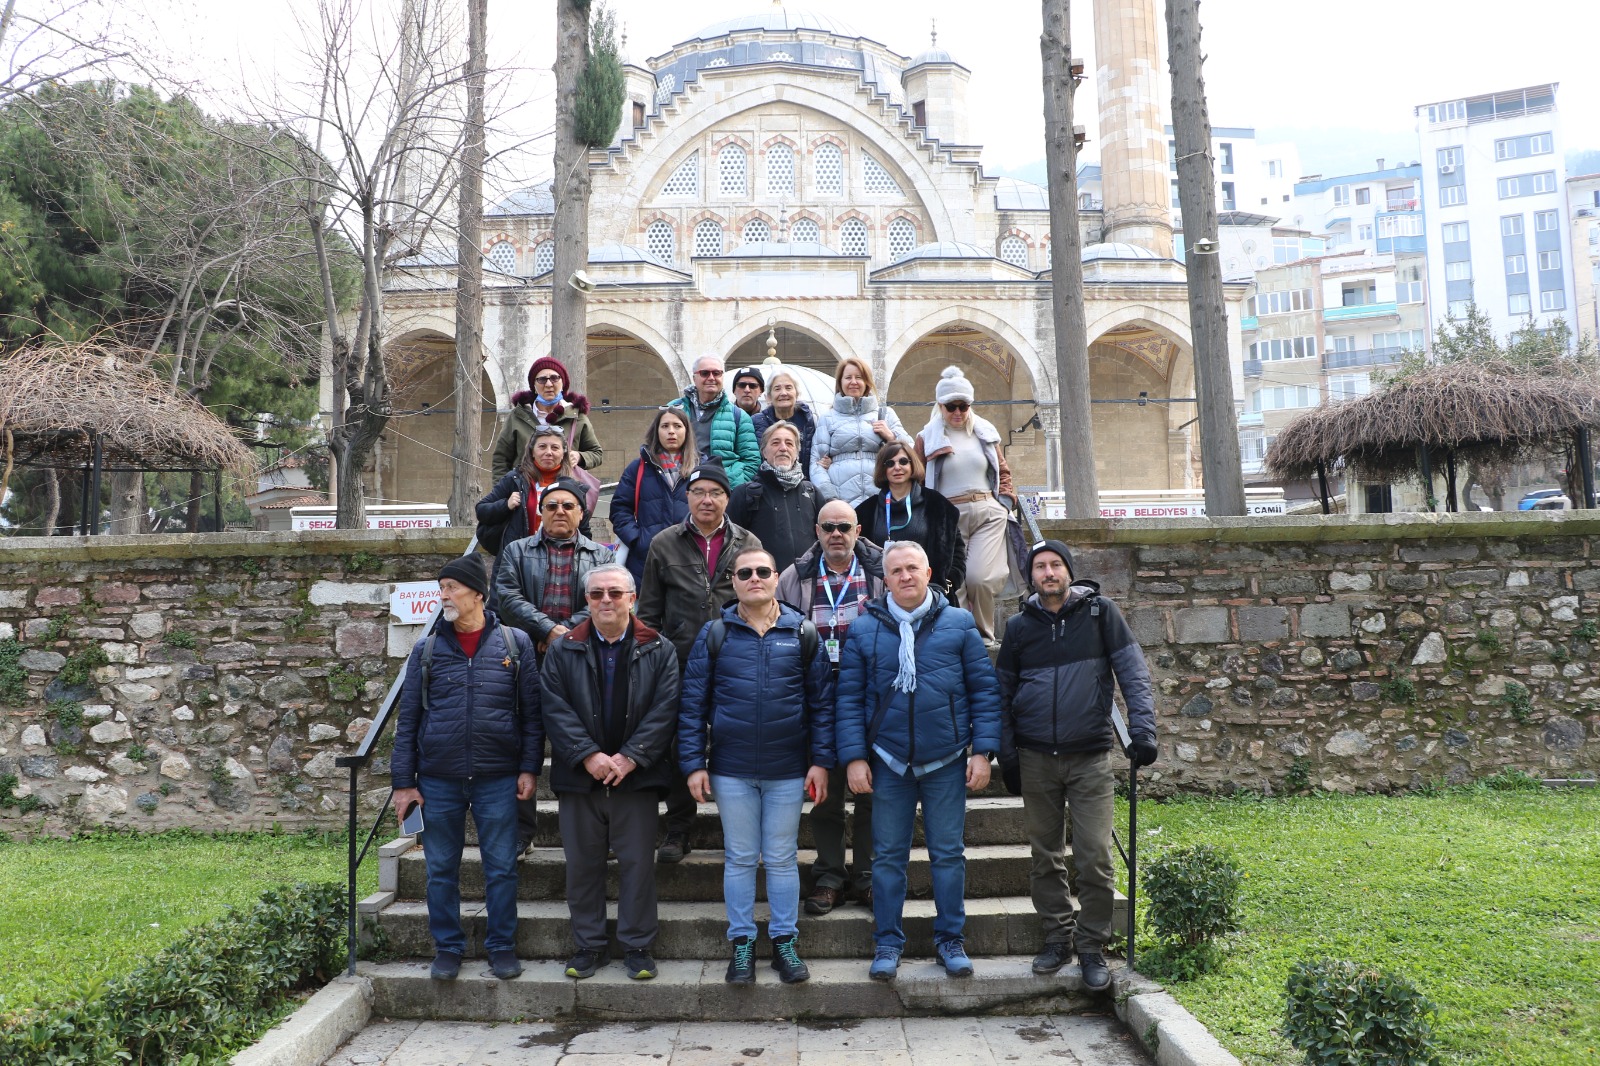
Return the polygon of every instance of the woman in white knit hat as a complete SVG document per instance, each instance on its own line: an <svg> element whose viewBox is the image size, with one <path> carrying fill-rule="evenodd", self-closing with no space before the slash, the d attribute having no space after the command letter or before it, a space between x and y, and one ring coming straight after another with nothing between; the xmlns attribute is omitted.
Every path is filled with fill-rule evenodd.
<svg viewBox="0 0 1600 1066"><path fill-rule="evenodd" d="M960 531L967 550L965 579L959 595L961 606L972 612L986 644L997 647L997 604L1008 578L1007 520L1014 493L1010 471L1003 455L1001 434L995 426L972 410L975 389L959 367L949 366L942 373L936 388L934 410L914 444L925 467L924 486L945 496L960 512Z"/></svg>

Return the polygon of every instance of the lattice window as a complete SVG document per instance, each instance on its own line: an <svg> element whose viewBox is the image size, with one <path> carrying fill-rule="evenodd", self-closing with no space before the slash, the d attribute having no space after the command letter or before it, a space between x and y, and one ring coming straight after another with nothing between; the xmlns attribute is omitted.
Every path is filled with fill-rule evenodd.
<svg viewBox="0 0 1600 1066"><path fill-rule="evenodd" d="M1053 245L1050 241L1043 244L1044 262L1044 268L1048 270L1053 268Z"/></svg>
<svg viewBox="0 0 1600 1066"><path fill-rule="evenodd" d="M716 220L707 219L697 225L694 232L694 255L698 257L719 256L724 253L724 232L720 224Z"/></svg>
<svg viewBox="0 0 1600 1066"><path fill-rule="evenodd" d="M699 194L699 153L695 152L682 162L674 171L662 188L662 196L672 196L693 197Z"/></svg>
<svg viewBox="0 0 1600 1066"><path fill-rule="evenodd" d="M779 62L793 62L794 58L791 54L785 51L771 52L767 57L768 61Z"/></svg>
<svg viewBox="0 0 1600 1066"><path fill-rule="evenodd" d="M534 267L533 272L535 276L541 275L553 271L555 253L554 242L552 238L539 244L535 247L533 259Z"/></svg>
<svg viewBox="0 0 1600 1066"><path fill-rule="evenodd" d="M727 145L718 152L717 159L719 182L719 193L724 196L744 196L747 192L747 157L744 149L736 145Z"/></svg>
<svg viewBox="0 0 1600 1066"><path fill-rule="evenodd" d="M915 246L916 232L914 224L909 219L899 218L890 223L887 233L890 260L897 260L910 253Z"/></svg>
<svg viewBox="0 0 1600 1066"><path fill-rule="evenodd" d="M676 87L675 75L669 73L663 76L658 82L658 86L655 96L656 103L664 103L670 99Z"/></svg>
<svg viewBox="0 0 1600 1066"><path fill-rule="evenodd" d="M1022 238L1013 235L1003 239L1000 245L1000 258L1005 262L1026 269L1028 265L1028 251L1026 243Z"/></svg>
<svg viewBox="0 0 1600 1066"><path fill-rule="evenodd" d="M889 172L871 156L862 153L864 190L871 195L903 195L899 184Z"/></svg>
<svg viewBox="0 0 1600 1066"><path fill-rule="evenodd" d="M853 60L845 56L837 56L830 62L830 66L842 68L853 68L857 65Z"/></svg>
<svg viewBox="0 0 1600 1066"><path fill-rule="evenodd" d="M675 235L671 224L663 220L657 220L648 227L646 233L646 250L653 258L666 265L675 261Z"/></svg>
<svg viewBox="0 0 1600 1066"><path fill-rule="evenodd" d="M746 223L742 233L742 241L747 244L764 243L769 241L771 236L770 226L764 220L756 219Z"/></svg>
<svg viewBox="0 0 1600 1066"><path fill-rule="evenodd" d="M768 148L766 159L767 196L772 197L787 198L794 196L795 184L794 152L787 144L777 143Z"/></svg>
<svg viewBox="0 0 1600 1066"><path fill-rule="evenodd" d="M840 251L847 256L864 256L868 254L867 231L865 223L859 219L852 218L845 221L840 228Z"/></svg>
<svg viewBox="0 0 1600 1066"><path fill-rule="evenodd" d="M843 194L843 175L842 154L838 146L831 143L825 143L817 147L814 158L814 178L816 194L822 196L838 196Z"/></svg>
<svg viewBox="0 0 1600 1066"><path fill-rule="evenodd" d="M730 64L726 57L718 57L705 65L707 69L726 67Z"/></svg>
<svg viewBox="0 0 1600 1066"><path fill-rule="evenodd" d="M820 243L820 230L816 221L809 219L801 219L794 223L791 232L793 241L801 243Z"/></svg>
<svg viewBox="0 0 1600 1066"><path fill-rule="evenodd" d="M514 246L509 241L501 241L494 244L490 249L487 256L491 263L499 270L507 274L516 274L516 258Z"/></svg>

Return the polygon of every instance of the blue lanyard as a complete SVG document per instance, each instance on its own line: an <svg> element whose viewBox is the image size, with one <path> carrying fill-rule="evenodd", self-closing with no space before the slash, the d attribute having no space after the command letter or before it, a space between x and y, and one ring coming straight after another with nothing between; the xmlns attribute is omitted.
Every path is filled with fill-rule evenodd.
<svg viewBox="0 0 1600 1066"><path fill-rule="evenodd" d="M894 528L892 521L892 511L893 497L891 491L885 490L885 521L884 540L892 539ZM911 495L909 491L905 499L905 509L906 519L901 528L909 525L911 518Z"/></svg>
<svg viewBox="0 0 1600 1066"><path fill-rule="evenodd" d="M835 592L831 583L831 576L827 571L825 557L819 557L819 573L823 580L832 616L830 624L830 629L837 629L840 605L845 589L849 587L859 570L859 559L853 555L850 568L837 594Z"/></svg>

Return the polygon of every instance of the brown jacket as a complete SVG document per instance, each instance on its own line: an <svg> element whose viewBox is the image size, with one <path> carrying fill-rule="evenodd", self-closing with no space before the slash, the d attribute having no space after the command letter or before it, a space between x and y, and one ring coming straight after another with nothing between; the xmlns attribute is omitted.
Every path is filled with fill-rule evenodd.
<svg viewBox="0 0 1600 1066"><path fill-rule="evenodd" d="M676 648L681 670L703 625L719 616L723 605L736 598L732 574L734 558L744 549L763 547L754 533L726 520L726 536L714 573L707 575L704 555L693 539L691 519L657 533L650 544L636 612L639 619L665 636Z"/></svg>

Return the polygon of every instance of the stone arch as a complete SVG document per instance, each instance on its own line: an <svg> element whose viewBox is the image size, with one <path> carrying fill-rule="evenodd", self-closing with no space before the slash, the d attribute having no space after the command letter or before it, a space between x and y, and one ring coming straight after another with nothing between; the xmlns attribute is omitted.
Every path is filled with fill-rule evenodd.
<svg viewBox="0 0 1600 1066"><path fill-rule="evenodd" d="M1193 388L1193 360L1186 322L1153 306L1122 307L1096 321L1090 332L1090 383L1094 399L1132 400L1142 391L1157 399L1185 399ZM1093 414L1097 472L1102 489L1193 489L1196 485L1195 464L1198 454L1198 433L1192 421L1199 412L1194 403L1171 403L1095 405ZM1114 337L1135 328L1145 329L1171 345L1161 370L1143 355L1117 344Z"/></svg>
<svg viewBox="0 0 1600 1066"><path fill-rule="evenodd" d="M773 319L776 328L793 330L809 338L831 353L836 363L847 357L862 358L851 343L837 328L821 317L797 307L776 307L750 315L726 332L715 343L711 351L732 360L735 353L752 341L763 341L769 329L768 319ZM748 363L759 363L766 356L763 346L760 350L761 358L751 359ZM821 360L802 361L807 365Z"/></svg>
<svg viewBox="0 0 1600 1066"><path fill-rule="evenodd" d="M392 334L384 346L390 363L395 413L382 434L367 475L367 493L388 502L447 502L451 491L454 436L455 342L453 321L446 324L441 314L421 314L403 318L404 328ZM479 372L484 408L480 415L480 481L489 489L491 459L497 428L496 414L498 387L487 363Z"/></svg>
<svg viewBox="0 0 1600 1066"><path fill-rule="evenodd" d="M966 326L993 335L1007 344L1023 365L1037 388L1040 402L1056 403L1056 387L1053 371L1045 367L1037 350L1014 326L994 313L966 305L951 305L932 312L901 332L885 353L882 374L886 389L908 351L927 335L952 326Z"/></svg>

